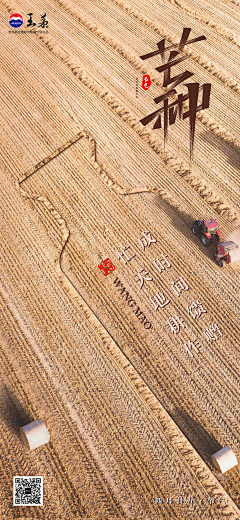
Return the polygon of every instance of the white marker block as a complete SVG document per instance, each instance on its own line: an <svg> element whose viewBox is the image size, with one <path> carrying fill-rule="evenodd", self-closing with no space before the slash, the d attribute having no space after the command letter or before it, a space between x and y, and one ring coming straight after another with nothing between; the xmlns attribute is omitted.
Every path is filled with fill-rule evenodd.
<svg viewBox="0 0 240 520"><path fill-rule="evenodd" d="M26 447L31 450L43 445L50 441L50 437L47 429L45 425L41 419L39 419L28 424L20 428L20 434L23 441Z"/></svg>
<svg viewBox="0 0 240 520"><path fill-rule="evenodd" d="M212 462L219 472L223 474L238 464L237 458L233 452L229 447L225 447L217 452L211 456Z"/></svg>

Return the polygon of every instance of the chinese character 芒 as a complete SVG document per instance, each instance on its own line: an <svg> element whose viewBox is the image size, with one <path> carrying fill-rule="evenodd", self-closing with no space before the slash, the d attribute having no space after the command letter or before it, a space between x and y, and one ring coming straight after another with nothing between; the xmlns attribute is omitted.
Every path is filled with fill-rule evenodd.
<svg viewBox="0 0 240 520"><path fill-rule="evenodd" d="M153 129L161 128L161 113L163 113L164 119L164 144L167 138L168 125L174 124L177 116L177 110L180 118L184 119L189 117L190 127L190 157L192 160L195 129L196 113L209 107L211 84L207 83L201 87L203 91L202 98L202 103L198 106L199 83L192 83L184 84L188 90L188 94L179 94L177 99L170 104L168 98L173 95L177 94L175 87L184 81L190 78L194 74L187 70L171 78L170 75L171 67L178 64L187 59L186 56L175 59L183 49L185 45L207 39L203 36L188 40L191 28L184 28L178 50L169 50L176 46L165 47L165 38L157 43L158 50L139 57L144 60L160 54L163 64L155 69L159 72L164 72L163 88L172 85L166 93L154 99L155 103L163 102L163 107L143 118L140 122L145 126L154 119L157 118ZM189 110L183 114L183 103L189 99ZM171 51L167 62L166 63L165 54L167 50Z"/></svg>
<svg viewBox="0 0 240 520"><path fill-rule="evenodd" d="M169 326L172 333L176 334L180 332L180 329L181 325L184 329L185 327L184 320L179 316L175 315L175 316L170 318L167 322L168 326Z"/></svg>
<svg viewBox="0 0 240 520"><path fill-rule="evenodd" d="M115 267L109 258L107 258L97 267L103 272L104 276L106 276L111 272L115 270Z"/></svg>
<svg viewBox="0 0 240 520"><path fill-rule="evenodd" d="M191 357L193 357L192 350L194 349L197 354L199 353L198 347L199 349L202 346L200 342L197 339L193 341L190 340L184 345L187 353L190 354Z"/></svg>
<svg viewBox="0 0 240 520"><path fill-rule="evenodd" d="M27 27L33 26L37 26L36 25L35 21L34 23L32 19L33 13L30 13L26 15L29 16L29 21L28 19Z"/></svg>
<svg viewBox="0 0 240 520"><path fill-rule="evenodd" d="M209 328L204 331L204 333L208 341L211 343L214 341L218 340L221 336L222 338L222 334L218 326L218 325L213 323Z"/></svg>
<svg viewBox="0 0 240 520"><path fill-rule="evenodd" d="M162 259L158 258L156 258L153 262L153 263L161 273L164 269L165 271L165 267L170 269L171 265L167 259L167 255L162 254Z"/></svg>
<svg viewBox="0 0 240 520"><path fill-rule="evenodd" d="M41 21L38 25L38 27L47 28L48 26L48 21L46 19L46 13L42 15L41 16Z"/></svg>
<svg viewBox="0 0 240 520"><path fill-rule="evenodd" d="M156 293L156 296L153 298L155 299L149 298L151 302L152 302L154 306L156 311L157 311L159 307L162 308L166 306L166 305L171 302L165 297L163 293Z"/></svg>
<svg viewBox="0 0 240 520"><path fill-rule="evenodd" d="M176 295L179 296L180 296L180 293L184 290L189 290L189 288L186 283L180 275L179 280L175 281L177 282L172 282L172 288Z"/></svg>
<svg viewBox="0 0 240 520"><path fill-rule="evenodd" d="M154 280L150 277L147 277L148 273L146 270L142 269L141 271L137 273L134 277L138 276L140 280L140 289L142 289L145 279L146 281L150 281ZM142 275L141 273L144 272L145 270L145 274Z"/></svg>
<svg viewBox="0 0 240 520"><path fill-rule="evenodd" d="M201 316L202 313L206 313L208 311L204 310L204 309L201 303L198 300L194 302L189 306L187 308L188 313L189 313L192 318L197 319Z"/></svg>
<svg viewBox="0 0 240 520"><path fill-rule="evenodd" d="M150 231L146 231L144 232L142 237L138 239L142 246L144 251L146 247L150 247L151 243L157 242L157 240L151 235Z"/></svg>
<svg viewBox="0 0 240 520"><path fill-rule="evenodd" d="M124 247L122 251L117 251L118 257L120 259L122 259L125 264L128 262L130 262L132 258L133 258L137 255L135 254L133 254L130 258L126 252L130 247L131 246L126 246L128 247Z"/></svg>

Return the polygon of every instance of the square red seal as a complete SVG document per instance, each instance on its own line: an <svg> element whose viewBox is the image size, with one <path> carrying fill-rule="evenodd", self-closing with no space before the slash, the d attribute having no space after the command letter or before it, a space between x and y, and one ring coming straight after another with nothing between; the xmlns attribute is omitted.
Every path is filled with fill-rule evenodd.
<svg viewBox="0 0 240 520"><path fill-rule="evenodd" d="M115 270L115 267L109 258L107 258L107 259L103 261L99 266L98 264L98 268L103 272L104 276L106 276L111 272Z"/></svg>

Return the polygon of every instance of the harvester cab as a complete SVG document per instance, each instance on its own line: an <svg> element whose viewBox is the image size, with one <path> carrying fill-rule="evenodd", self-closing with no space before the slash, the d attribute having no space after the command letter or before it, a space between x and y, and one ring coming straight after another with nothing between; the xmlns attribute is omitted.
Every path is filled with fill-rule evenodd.
<svg viewBox="0 0 240 520"><path fill-rule="evenodd" d="M220 267L224 267L227 264L240 260L240 249L238 245L232 241L227 241L229 242L222 242L217 245L217 251L215 257L218 262Z"/></svg>
<svg viewBox="0 0 240 520"><path fill-rule="evenodd" d="M194 224L192 227L192 231L195 235L200 236L201 241L204 246L209 246L212 241L213 240L217 242L217 244L220 240L221 231L220 230L220 226L216 220L212 219L208 220L208 221L199 219L201 220L199 220L194 222Z"/></svg>

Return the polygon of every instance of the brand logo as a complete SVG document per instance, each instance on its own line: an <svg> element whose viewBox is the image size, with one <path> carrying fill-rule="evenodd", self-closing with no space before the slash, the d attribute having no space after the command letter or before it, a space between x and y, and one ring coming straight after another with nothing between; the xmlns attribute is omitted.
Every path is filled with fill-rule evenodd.
<svg viewBox="0 0 240 520"><path fill-rule="evenodd" d="M20 14L16 13L13 13L9 18L9 24L14 28L18 28L22 26L23 22L23 18Z"/></svg>

